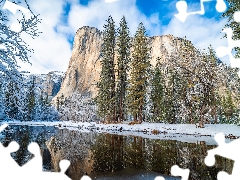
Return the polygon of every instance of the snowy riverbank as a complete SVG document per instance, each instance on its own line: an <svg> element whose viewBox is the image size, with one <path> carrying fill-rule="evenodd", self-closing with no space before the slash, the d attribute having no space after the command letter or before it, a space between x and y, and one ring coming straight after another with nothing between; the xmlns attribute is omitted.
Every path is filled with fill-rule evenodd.
<svg viewBox="0 0 240 180"><path fill-rule="evenodd" d="M2 122L1 124L6 123L10 125L18 125L41 126L54 126L60 129L64 128L86 132L94 131L100 133L108 133L112 134L125 135L140 136L146 138L155 139L172 140L176 140L184 142L189 142L196 143L204 140L208 144L216 144L214 139L214 135L220 132L224 133L227 139L226 141L230 141L230 139L240 138L240 126L225 124L206 124L204 128L196 128L196 125L192 124L175 124L153 123L147 123L145 122L141 124L130 125L126 122L121 124L98 124L94 122L89 123L87 122L82 123L82 122L75 123L70 121L60 122L24 122L16 121L12 122Z"/></svg>

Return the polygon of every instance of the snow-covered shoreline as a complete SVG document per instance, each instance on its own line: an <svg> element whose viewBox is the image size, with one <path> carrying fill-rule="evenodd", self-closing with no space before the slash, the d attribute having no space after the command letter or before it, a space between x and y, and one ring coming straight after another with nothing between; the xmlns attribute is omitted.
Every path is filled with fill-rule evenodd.
<svg viewBox="0 0 240 180"><path fill-rule="evenodd" d="M216 144L214 139L214 135L220 132L224 133L227 140L225 141L230 141L230 139L240 138L240 126L235 125L223 124L205 124L205 128L196 128L196 125L192 124L174 124L154 123L150 123L144 122L141 124L130 125L126 122L121 124L99 124L95 122L75 122L67 121L45 122L37 121L33 122L9 121L7 122L2 122L1 124L6 123L10 125L17 125L40 126L54 126L60 129L64 128L86 132L94 131L100 133L106 133L122 135L130 136L128 135L136 136L140 136L144 138L156 139L171 140L179 140L177 141L196 143L204 140L208 144Z"/></svg>

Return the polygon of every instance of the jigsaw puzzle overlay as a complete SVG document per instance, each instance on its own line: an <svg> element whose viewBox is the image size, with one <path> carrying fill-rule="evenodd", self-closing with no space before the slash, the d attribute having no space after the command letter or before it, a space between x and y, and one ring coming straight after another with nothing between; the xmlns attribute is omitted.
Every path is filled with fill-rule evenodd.
<svg viewBox="0 0 240 180"><path fill-rule="evenodd" d="M215 163L215 155L218 155L222 157L230 159L234 161L234 166L231 175L223 171L219 172L217 176L217 180L239 180L240 178L240 170L239 172L240 166L240 158L239 154L240 144L240 140L238 139L228 143L225 143L225 136L223 133L219 133L214 136L216 142L218 143L218 147L214 149L208 150L208 154L205 159L205 164L208 166L213 166ZM181 180L188 180L189 174L190 173L189 169L184 169L180 168L176 165L173 165L171 169L171 174L174 176L182 176ZM166 180L162 177L159 176L154 179L156 180Z"/></svg>
<svg viewBox="0 0 240 180"><path fill-rule="evenodd" d="M31 12L27 9L18 5L7 0L6 0L2 8L4 10L9 10L12 14L16 15L17 11L21 10L20 11L24 14L27 14ZM13 22L10 28L12 31L16 32L20 32L22 28L21 24L17 22L14 23ZM1 44L0 45L0 49L7 50L5 46Z"/></svg>
<svg viewBox="0 0 240 180"><path fill-rule="evenodd" d="M219 58L221 58L227 55L229 56L230 62L232 68L239 67L240 67L240 59L235 59L232 53L233 48L238 47L240 47L240 40L234 40L232 39L233 31L231 28L227 28L222 31L225 32L227 36L228 42L228 47L221 46L216 49L216 53ZM234 15L234 21L240 23L240 12L235 12Z"/></svg>
<svg viewBox="0 0 240 180"><path fill-rule="evenodd" d="M240 47L240 40L238 40L234 41L232 38L233 31L231 28L227 28L222 31L227 34L228 44L229 46L227 47L221 46L216 49L216 55L220 58L221 58L227 55L229 56L230 64L232 68L239 67L240 67L240 59L235 59L232 53L233 48L238 47ZM186 2L187 1L178 1L176 4L176 9L178 10L178 14L175 14L175 17L179 19L181 22L185 22L187 17L190 15L193 15L198 14L203 15L205 12L203 2L213 1L211 0L201 0L200 2L201 6L201 10L200 11L192 12L187 12L187 8L188 6ZM216 0L216 7L215 7L218 12L224 12L226 9L226 5L224 1L225 0ZM235 12L234 15L234 21L240 23L240 12Z"/></svg>
<svg viewBox="0 0 240 180"><path fill-rule="evenodd" d="M188 14L187 9L188 5L187 5L186 1L181 1L183 0L176 2L176 7L179 13L174 15L176 16L174 17L177 17L181 22L185 22L186 18L190 15L193 15L198 14L203 15L205 12L203 3L206 2L211 1L213 0L200 0L201 8L201 10L199 11L193 12L189 12ZM224 1L225 0L215 0L217 1L216 6L217 7L215 7L218 12L224 12L226 9L226 5Z"/></svg>
<svg viewBox="0 0 240 180"><path fill-rule="evenodd" d="M19 145L14 141L5 148L0 142L0 162L8 162L0 164L1 173L0 177L4 179L25 179L23 180L32 179L53 179L64 180L70 179L65 173L71 163L67 160L60 161L59 165L61 170L59 173L51 172L43 172L42 163L42 158L40 153L40 149L37 143L31 143L28 147L28 151L34 155L34 158L24 165L20 167L16 162L11 156L10 153L15 152L19 149ZM222 171L218 173L217 180L236 180L240 178L240 159L239 155L240 143L239 139L233 141L229 143L225 143L225 137L223 133L219 133L215 135L215 139L218 144L218 147L214 149L208 151L208 155L205 159L205 164L208 166L213 166L215 163L215 155L217 155L234 160L235 163L231 175L227 174L228 173ZM238 67L238 59L234 58L231 52L234 47L240 47L240 40L236 41L232 40L232 29L228 28L222 31L227 34L228 41L229 47L222 47L217 48L216 54L220 57L227 55L230 57L230 62L232 67ZM186 1L177 1L176 7L179 13L175 15L180 21L184 22L189 15L200 14L205 14L203 3L210 0L201 0L201 11L187 13L187 5ZM188 180L190 171L187 169L182 169L177 165L173 165L171 169L171 174L174 176L181 176L183 180ZM29 13L29 10L6 0L3 9L7 9L15 15L19 9L22 13ZM222 12L226 10L226 3L222 0L217 0L216 7L215 7L218 12ZM22 27L19 23L15 23L11 25L11 30L16 32L20 32ZM240 12L236 12L234 15L234 19L236 22L240 22ZM90 176L83 176L80 180L91 180ZM0 127L0 132L4 130L7 126L9 125L5 124ZM154 179L157 180L164 180L164 177L159 176ZM105 0L106 3L114 2L119 0ZM7 48L0 44L0 49L5 49Z"/></svg>
<svg viewBox="0 0 240 180"><path fill-rule="evenodd" d="M69 177L65 175L65 173L70 164L69 160L64 160L60 161L59 165L61 170L60 173L48 172L43 172L42 169L42 158L40 153L40 149L37 143L31 143L28 147L28 151L34 155L34 158L24 165L20 167L16 162L11 156L10 153L16 152L19 148L19 145L14 141L13 141L5 148L0 142L0 161L3 162L8 162L6 163L0 163L0 167L1 173L0 177L6 179L22 179L26 180L39 179L47 179L51 180L55 179L64 180L70 180L70 178ZM0 127L0 131L1 131L8 126L5 124ZM87 180L85 176L82 180Z"/></svg>

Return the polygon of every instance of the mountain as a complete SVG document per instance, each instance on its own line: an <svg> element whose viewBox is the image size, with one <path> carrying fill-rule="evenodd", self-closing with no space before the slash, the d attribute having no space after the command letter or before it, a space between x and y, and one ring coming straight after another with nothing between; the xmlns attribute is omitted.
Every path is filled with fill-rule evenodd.
<svg viewBox="0 0 240 180"><path fill-rule="evenodd" d="M79 93L83 95L90 95L91 97L95 97L97 93L96 83L98 82L100 75L101 70L100 57L101 59L100 52L101 46L103 43L103 33L96 28L87 26L85 26L77 30L74 40L72 55L70 59L68 68L63 79L62 85L60 90L54 98L55 101L57 97L60 97L63 93L64 97L68 97L74 93ZM162 60L166 59L167 55L175 52L175 49L181 44L181 39L175 37L171 35L164 35L161 36L148 37L149 45L151 49L151 63L154 67L156 64L156 58L162 56L163 58Z"/></svg>
<svg viewBox="0 0 240 180"><path fill-rule="evenodd" d="M150 62L153 69L159 61L165 78L165 87L166 92L164 96L164 106L168 107L166 111L167 116L163 118L172 123L193 123L199 121L203 128L203 122L214 122L221 121L217 117L222 121L229 121L230 117L233 123L237 122L236 117L239 105L239 84L240 80L237 74L237 69L231 68L216 59L214 50L210 47L206 51L195 48L191 42L185 39L176 37L172 35L161 35L147 38L150 51ZM61 119L65 121L88 121L88 122L100 120L96 113L97 107L92 100L97 94L97 82L99 81L101 69L101 47L103 43L103 33L94 27L85 26L77 30L74 40L72 55L70 59L68 68L63 78L60 90L52 100L52 103L55 104L61 115ZM200 120L195 119L196 116L201 117ZM153 118L151 114L150 115L146 118ZM214 98L214 104L213 101L209 97ZM146 104L150 107L151 104Z"/></svg>
<svg viewBox="0 0 240 180"><path fill-rule="evenodd" d="M27 82L30 83L30 81L34 78L35 78L35 82L37 87L40 87L41 91L42 92L47 95L48 95L50 99L57 95L58 91L59 92L62 82L64 76L64 72L56 71L52 71L47 74L28 74L28 72L21 72L21 74L23 74Z"/></svg>

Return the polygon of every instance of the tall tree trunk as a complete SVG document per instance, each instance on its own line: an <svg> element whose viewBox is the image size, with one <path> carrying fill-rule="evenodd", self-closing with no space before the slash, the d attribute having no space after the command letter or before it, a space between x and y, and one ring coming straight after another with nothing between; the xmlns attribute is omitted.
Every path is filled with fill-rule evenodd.
<svg viewBox="0 0 240 180"><path fill-rule="evenodd" d="M135 114L134 117L134 122L137 122L137 114Z"/></svg>

